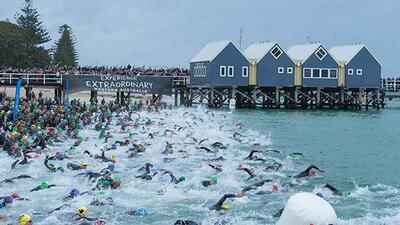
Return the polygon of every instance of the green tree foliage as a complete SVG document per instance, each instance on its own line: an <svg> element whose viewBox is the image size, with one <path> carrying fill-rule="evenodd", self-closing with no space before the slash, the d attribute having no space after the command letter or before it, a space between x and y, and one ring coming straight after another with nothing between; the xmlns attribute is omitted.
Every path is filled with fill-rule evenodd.
<svg viewBox="0 0 400 225"><path fill-rule="evenodd" d="M25 0L25 6L21 8L21 12L15 15L17 25L25 32L23 44L26 56L25 58L21 59L22 63L28 68L33 67L44 67L50 64L50 55L48 50L44 49L41 45L50 41L50 37L44 26L42 21L40 21L40 15L38 11L33 6L33 0Z"/></svg>
<svg viewBox="0 0 400 225"><path fill-rule="evenodd" d="M62 66L68 66L70 67L77 66L78 55L76 50L75 47L76 43L73 36L72 29L67 25L65 24L61 26L60 25L59 32L61 35L60 39L55 43L54 62L54 64Z"/></svg>
<svg viewBox="0 0 400 225"><path fill-rule="evenodd" d="M21 68L25 66L21 59L27 58L26 52L23 45L25 38L25 33L15 24L8 22L4 21L0 21L0 65L4 66L17 68L17 67Z"/></svg>

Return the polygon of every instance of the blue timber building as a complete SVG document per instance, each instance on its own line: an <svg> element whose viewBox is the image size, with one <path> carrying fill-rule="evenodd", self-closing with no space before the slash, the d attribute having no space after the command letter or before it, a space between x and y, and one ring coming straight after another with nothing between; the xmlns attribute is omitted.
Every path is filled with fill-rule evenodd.
<svg viewBox="0 0 400 225"><path fill-rule="evenodd" d="M210 43L205 46L198 53L190 62L190 85L221 86L249 86L249 62L239 49L230 41L223 41L221 42L216 42Z"/></svg>
<svg viewBox="0 0 400 225"><path fill-rule="evenodd" d="M288 49L288 54L296 64L295 75L295 85L305 87L338 87L338 64L335 60L321 43L314 43L310 44L295 45Z"/></svg>
<svg viewBox="0 0 400 225"><path fill-rule="evenodd" d="M348 88L377 88L380 86L381 74L381 66L378 61L367 48L364 44L356 44L355 45L337 46L331 48L329 52L334 56L337 61L339 65L339 71L340 77L344 77L344 78L339 85Z"/></svg>
<svg viewBox="0 0 400 225"><path fill-rule="evenodd" d="M207 101L210 107L220 107L233 104L238 107L253 108L257 107L270 108L294 108L311 109L315 108L344 109L350 108L357 109L372 107L378 109L385 106L384 95L379 87L381 72L381 65L368 49L363 45L333 47L329 52L322 43L312 43L293 46L286 51L276 42L268 42L252 44L242 53L232 42L226 41L206 44L190 62L190 78L186 87L176 90L176 103L179 90L181 104L190 105Z"/></svg>
<svg viewBox="0 0 400 225"><path fill-rule="evenodd" d="M283 49L277 42L266 42L262 43L258 43L250 45L244 52L244 55L249 59L250 63L250 85L256 85L262 87L274 87L278 86L285 87L289 87L294 85L294 72L295 64L292 60Z"/></svg>

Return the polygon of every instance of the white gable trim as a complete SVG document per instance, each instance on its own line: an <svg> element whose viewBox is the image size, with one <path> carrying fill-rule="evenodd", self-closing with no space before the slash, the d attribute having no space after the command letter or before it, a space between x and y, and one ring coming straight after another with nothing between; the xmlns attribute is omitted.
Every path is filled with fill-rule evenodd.
<svg viewBox="0 0 400 225"><path fill-rule="evenodd" d="M363 48L360 49L361 50L356 53L358 54L355 54L347 63L346 61L346 65L347 65L359 54L362 49L365 48L372 56L376 61L377 63L378 61L378 63L382 68L382 64L380 62L368 48L365 44L363 47Z"/></svg>

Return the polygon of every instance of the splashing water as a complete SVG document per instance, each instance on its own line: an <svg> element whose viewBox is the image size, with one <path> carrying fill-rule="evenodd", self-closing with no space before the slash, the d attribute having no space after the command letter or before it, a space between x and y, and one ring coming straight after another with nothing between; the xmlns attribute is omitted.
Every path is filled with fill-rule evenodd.
<svg viewBox="0 0 400 225"><path fill-rule="evenodd" d="M319 187L324 184L322 175L303 181L290 192L279 192L267 195L257 195L251 192L244 197L226 201L232 206L227 212L210 212L209 207L217 202L221 196L227 193L238 193L243 187L256 181L246 181L247 175L241 171L237 171L236 167L240 164L255 168L255 174L260 174L268 163L260 162L249 162L243 160L252 149L265 150L274 148L270 134L252 127L239 128L238 122L229 111L208 111L200 107L191 109L183 108L163 111L159 113L138 112L136 117L149 118L153 124L135 129L128 127L124 133L115 125L116 117L111 128L112 137L106 145L103 139L98 139L98 132L94 130L94 125L86 127L79 132L86 139L77 149L71 160L55 161L56 166L66 167L67 162L78 164L85 162L89 164L89 169L97 172L109 165L82 153L87 150L94 154L100 154L100 150L111 143L125 139L132 130L137 134L130 139L136 143L149 143L144 153L134 158L127 158L128 146L118 146L116 150L106 152L107 157L114 154L117 159L114 175L121 177L122 185L120 189L112 190L96 191L91 195L84 195L67 202L63 200L74 187L82 192L90 190L95 184L82 177L74 177L79 172L66 169L64 173L51 173L43 164L44 154L38 159L32 159L30 164L10 170L12 160L4 152L0 152L0 178L4 179L22 174L33 175L36 179L26 179L1 185L0 196L8 195L13 192L18 192L20 196L32 199L27 202L17 200L12 208L0 211L7 215L6 224L16 221L19 214L26 213L33 215L34 224L46 225L61 224L74 224L70 219L81 204L89 207L88 217L104 218L108 224L172 224L179 219L188 219L198 221L204 224L217 224L222 221L226 224L275 224L277 219L273 215L281 209L292 194L299 191L312 191L317 192ZM400 224L400 200L398 188L381 184L360 187L349 182L345 185L354 189L351 195L346 197L338 197L326 195L326 199L332 204L340 218L339 225L365 224ZM267 178L273 179L277 183L281 183L288 179L286 175L293 175L306 168L311 162L307 159L298 159L287 157L289 151L283 150L281 154L265 153L261 156L269 162L273 159L278 160L283 164L283 171L266 173ZM174 173L176 177L184 176L187 180L178 184L170 183L169 176L156 176L150 181L134 178L142 173L137 170L146 163L154 164L152 171L159 169L167 169ZM221 149L216 153L210 153L197 148L199 140L203 140L202 145L208 147L215 142L222 142L228 149ZM220 163L223 171L219 173L208 166L204 160L218 157L222 156L226 159ZM73 144L73 140L66 139L63 143L57 146L50 146L47 154L66 151ZM58 186L53 188L36 192L28 191L45 181ZM94 199L104 201L112 196L114 204L104 206L88 206ZM139 208L146 208L148 214L144 216L130 216L125 212ZM209 179L218 176L218 184L206 188L201 185L201 181ZM167 156L161 154L167 142L172 144L174 153ZM50 211L64 204L68 206L49 214L36 214ZM237 132L241 134L240 143L232 137ZM147 136L149 132L161 134L151 139ZM173 134L162 135L166 129L173 130ZM270 186L266 185L257 191L268 191Z"/></svg>

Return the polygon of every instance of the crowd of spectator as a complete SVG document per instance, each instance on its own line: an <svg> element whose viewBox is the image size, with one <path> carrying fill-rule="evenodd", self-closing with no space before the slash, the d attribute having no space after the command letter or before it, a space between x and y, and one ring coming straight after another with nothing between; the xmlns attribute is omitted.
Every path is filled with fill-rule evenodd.
<svg viewBox="0 0 400 225"><path fill-rule="evenodd" d="M65 74L69 75L73 74L77 75L82 74L112 75L132 75L163 76L189 76L189 70L184 68L155 68L142 66L142 67L128 65L126 66L116 66L112 67L102 66L88 66L76 67L54 66L50 66L46 68L42 69L38 68L30 69L23 69L7 67L0 67L0 73L12 73L35 74Z"/></svg>

